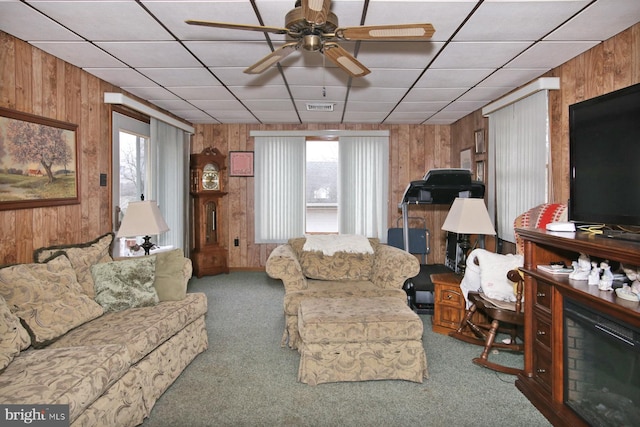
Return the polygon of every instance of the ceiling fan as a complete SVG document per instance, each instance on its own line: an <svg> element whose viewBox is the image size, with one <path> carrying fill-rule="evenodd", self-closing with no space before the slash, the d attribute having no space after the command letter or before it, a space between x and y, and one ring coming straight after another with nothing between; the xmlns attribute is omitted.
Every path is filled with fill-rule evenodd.
<svg viewBox="0 0 640 427"><path fill-rule="evenodd" d="M297 0L294 9L288 12L285 18L285 27L258 26L198 20L186 20L186 24L241 30L254 31L286 35L296 41L284 44L243 71L249 74L257 74L261 73L293 52L300 48L309 51L318 51L351 76L358 77L367 75L371 72L353 56L338 44L334 40L360 41L375 40L426 40L431 38L435 31L432 24L427 23L346 27L342 28L338 27L338 18L334 13L330 12L331 0Z"/></svg>

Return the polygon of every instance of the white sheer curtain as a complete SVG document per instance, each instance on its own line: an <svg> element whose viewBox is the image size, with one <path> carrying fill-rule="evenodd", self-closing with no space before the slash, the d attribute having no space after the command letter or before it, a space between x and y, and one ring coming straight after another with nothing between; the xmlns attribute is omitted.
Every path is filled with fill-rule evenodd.
<svg viewBox="0 0 640 427"><path fill-rule="evenodd" d="M306 145L304 136L255 136L255 169L254 173L255 193L255 243L282 243L293 237L302 236L305 230L305 157Z"/></svg>
<svg viewBox="0 0 640 427"><path fill-rule="evenodd" d="M341 136L339 140L339 232L346 234L358 234L377 238L386 243L388 195L388 170L389 156L388 137L376 136Z"/></svg>
<svg viewBox="0 0 640 427"><path fill-rule="evenodd" d="M188 236L189 230L188 210L189 202L187 188L189 169L189 134L180 129L159 120L151 118L151 147L152 152L150 156L152 170L155 177L155 184L152 194L147 199L155 199L164 218L170 230L159 236L157 241L160 246L172 245L176 248L182 248L188 256L189 240Z"/></svg>
<svg viewBox="0 0 640 427"><path fill-rule="evenodd" d="M518 215L531 208L548 200L548 164L549 148L548 91L543 90L497 110L489 115L489 175L494 186L489 188L489 210L492 217L496 218L496 229L499 237L505 241L515 242L513 222Z"/></svg>

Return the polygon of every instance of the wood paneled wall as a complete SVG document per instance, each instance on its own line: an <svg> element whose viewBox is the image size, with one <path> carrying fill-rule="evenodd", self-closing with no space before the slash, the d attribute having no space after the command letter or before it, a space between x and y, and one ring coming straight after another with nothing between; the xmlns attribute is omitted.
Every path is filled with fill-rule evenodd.
<svg viewBox="0 0 640 427"><path fill-rule="evenodd" d="M111 229L109 206L110 195L108 187L99 187L99 173L110 173L109 108L103 102L103 92L120 90L81 70L28 44L0 31L0 106L7 108L77 124L77 138L79 143L80 185L81 204L53 207L0 211L0 264L7 264L32 261L32 250L43 246L85 241L95 238Z"/></svg>
<svg viewBox="0 0 640 427"><path fill-rule="evenodd" d="M0 211L0 264L31 261L33 249L43 246L87 241L111 229L110 206L110 187L99 187L99 173L107 173L110 177L110 108L103 103L104 91L122 92L120 89L0 31L0 106L78 124L78 137L80 145L81 184L81 204L58 207ZM487 126L485 120L478 111L449 126L389 125L318 125L298 126L234 125L197 125L191 148L193 153L211 144L225 153L237 150L253 150L253 141L248 134L252 130L310 130L333 129L351 130L372 129L390 131L390 181L389 226L393 225L400 214L398 204L409 181L421 178L426 170L437 167L458 167L460 150L474 147L473 131ZM636 83L640 82L640 23L551 71L545 76L558 76L561 80L561 90L551 92L551 118L552 182L553 201L566 202L569 193L568 166L568 105ZM231 177L226 184L229 194L224 202L229 223L224 240L229 250L229 264L232 269L261 269L274 246L253 244L253 178ZM447 211L447 207L427 206L411 206L410 215L425 217L432 234L432 255L428 262L443 262L444 245L440 228ZM235 237L241 241L238 247L232 246Z"/></svg>
<svg viewBox="0 0 640 427"><path fill-rule="evenodd" d="M392 125L388 126L366 125L239 125L197 125L195 134L192 141L192 153L200 152L204 147L211 146L215 147L225 154L231 151L254 151L254 142L249 133L253 130L388 130L390 134L390 198L388 208L389 226L395 226L397 218L402 215L398 207L407 185L413 180L421 179L428 169L451 167L450 126ZM254 209L254 178L238 177L228 177L226 185L229 194L224 198L221 208L225 210L225 216L230 219L228 228L221 239L229 249L229 265L231 269L262 269L270 252L276 246L272 245L254 243L254 215L260 215ZM440 229L448 210L446 206L413 206L409 209L410 216L423 217L432 233L432 254L428 262L444 262L443 233ZM233 243L235 238L239 239L239 246L235 247Z"/></svg>

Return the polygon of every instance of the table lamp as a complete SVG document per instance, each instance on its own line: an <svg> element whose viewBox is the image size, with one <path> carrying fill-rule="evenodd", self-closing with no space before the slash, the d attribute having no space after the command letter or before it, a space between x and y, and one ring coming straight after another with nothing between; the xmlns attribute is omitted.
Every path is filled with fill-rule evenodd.
<svg viewBox="0 0 640 427"><path fill-rule="evenodd" d="M140 246L145 250L145 255L149 255L151 248L155 245L150 242L150 235L158 235L170 230L163 217L155 201L144 201L130 202L125 212L123 220L115 237L125 237L144 236L144 243Z"/></svg>
<svg viewBox="0 0 640 427"><path fill-rule="evenodd" d="M495 235L496 233L490 218L483 199L479 198L456 198L453 203L442 227L443 230L458 234L458 244L462 251L459 267L461 274L465 272L467 251L471 246L469 240L469 235L473 234L480 235Z"/></svg>

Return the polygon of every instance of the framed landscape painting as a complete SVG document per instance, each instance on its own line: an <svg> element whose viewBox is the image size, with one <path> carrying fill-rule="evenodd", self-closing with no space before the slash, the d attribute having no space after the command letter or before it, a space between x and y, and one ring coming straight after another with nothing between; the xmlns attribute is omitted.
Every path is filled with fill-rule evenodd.
<svg viewBox="0 0 640 427"><path fill-rule="evenodd" d="M77 136L77 125L7 109L0 107L0 210L16 209L75 204L80 202Z"/></svg>

